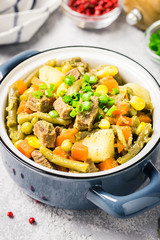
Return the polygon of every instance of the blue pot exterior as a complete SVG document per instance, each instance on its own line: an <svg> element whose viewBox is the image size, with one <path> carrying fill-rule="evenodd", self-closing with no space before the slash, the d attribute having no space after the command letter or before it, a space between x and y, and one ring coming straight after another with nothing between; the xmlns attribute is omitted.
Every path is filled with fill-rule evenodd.
<svg viewBox="0 0 160 240"><path fill-rule="evenodd" d="M158 145L151 154L149 154L146 158L134 165L122 171L113 174L100 177L83 179L62 177L43 172L38 171L32 167L28 165L22 163L6 149L2 147L3 156L2 160L10 176L26 193L26 194L39 201L52 206L67 209L75 209L79 210L84 209L91 209L97 207L87 199L86 195L90 188L96 185L100 185L108 193L121 196L129 194L133 192L139 188L144 182L146 178L145 174L143 173L143 169L146 163L150 160L155 163L158 158Z"/></svg>

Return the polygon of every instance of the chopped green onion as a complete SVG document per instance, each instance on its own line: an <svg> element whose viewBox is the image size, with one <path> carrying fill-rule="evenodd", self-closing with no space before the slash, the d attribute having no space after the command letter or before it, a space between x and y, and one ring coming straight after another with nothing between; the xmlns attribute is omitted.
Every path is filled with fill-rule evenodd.
<svg viewBox="0 0 160 240"><path fill-rule="evenodd" d="M100 93L96 92L94 92L94 96L100 97L101 96Z"/></svg>
<svg viewBox="0 0 160 240"><path fill-rule="evenodd" d="M79 103L78 101L73 100L72 103L72 107L76 108Z"/></svg>
<svg viewBox="0 0 160 240"><path fill-rule="evenodd" d="M49 112L49 116L52 118L58 117L59 115L57 111L53 110Z"/></svg>
<svg viewBox="0 0 160 240"><path fill-rule="evenodd" d="M117 110L117 108L114 104L107 112L106 115L110 117L111 117L113 112Z"/></svg>
<svg viewBox="0 0 160 240"><path fill-rule="evenodd" d="M71 86L75 80L75 77L71 75L67 76L63 79L63 82L67 84L69 86Z"/></svg>
<svg viewBox="0 0 160 240"><path fill-rule="evenodd" d="M85 101L81 104L83 104L84 111L85 109L86 111L90 109L92 103L90 102L92 101Z"/></svg>
<svg viewBox="0 0 160 240"><path fill-rule="evenodd" d="M45 93L46 97L53 97L53 94L51 90L49 89L44 91L46 92Z"/></svg>
<svg viewBox="0 0 160 240"><path fill-rule="evenodd" d="M72 99L69 95L66 95L62 97L63 102L68 103L69 103L73 100Z"/></svg>
<svg viewBox="0 0 160 240"><path fill-rule="evenodd" d="M62 97L67 93L63 90L61 90L59 93L60 96Z"/></svg>
<svg viewBox="0 0 160 240"><path fill-rule="evenodd" d="M45 90L48 89L48 88L47 84L43 83L39 85L39 89L41 90Z"/></svg>
<svg viewBox="0 0 160 240"><path fill-rule="evenodd" d="M103 94L105 95L101 95L99 98L99 102L103 104L107 104L110 98L109 97L107 94Z"/></svg>
<svg viewBox="0 0 160 240"><path fill-rule="evenodd" d="M78 110L74 109L70 112L70 116L73 118L79 113L76 111Z"/></svg>
<svg viewBox="0 0 160 240"><path fill-rule="evenodd" d="M97 116L98 120L101 120L103 117L103 115L99 115Z"/></svg>
<svg viewBox="0 0 160 240"><path fill-rule="evenodd" d="M52 91L54 91L55 87L55 84L50 84L49 90L50 89Z"/></svg>
<svg viewBox="0 0 160 240"><path fill-rule="evenodd" d="M90 99L90 94L86 93L84 93L81 98L82 98L83 101L89 101Z"/></svg>
<svg viewBox="0 0 160 240"><path fill-rule="evenodd" d="M112 91L113 95L115 95L119 93L119 89L117 88L113 88Z"/></svg>
<svg viewBox="0 0 160 240"><path fill-rule="evenodd" d="M32 96L38 99L40 99L42 97L43 93L42 91L36 91L32 93Z"/></svg>
<svg viewBox="0 0 160 240"><path fill-rule="evenodd" d="M80 97L80 94L77 92L74 93L70 95L73 100L78 101Z"/></svg>
<svg viewBox="0 0 160 240"><path fill-rule="evenodd" d="M88 91L87 94L89 94L91 96L95 95L94 94L92 91Z"/></svg>
<svg viewBox="0 0 160 240"><path fill-rule="evenodd" d="M89 83L85 82L83 83L81 89L82 87L82 90L86 92L91 91L91 85Z"/></svg>
<svg viewBox="0 0 160 240"><path fill-rule="evenodd" d="M91 76L89 80L89 83L92 84L96 84L98 80L97 76Z"/></svg>
<svg viewBox="0 0 160 240"><path fill-rule="evenodd" d="M108 112L108 108L105 108L104 111L106 114Z"/></svg>
<svg viewBox="0 0 160 240"><path fill-rule="evenodd" d="M76 108L77 112L83 112L84 108L82 104L80 103L79 103Z"/></svg>
<svg viewBox="0 0 160 240"><path fill-rule="evenodd" d="M115 100L116 99L110 98L107 104L109 106L111 106L115 104Z"/></svg>
<svg viewBox="0 0 160 240"><path fill-rule="evenodd" d="M86 74L84 74L83 77L83 81L85 82L89 82L90 77Z"/></svg>

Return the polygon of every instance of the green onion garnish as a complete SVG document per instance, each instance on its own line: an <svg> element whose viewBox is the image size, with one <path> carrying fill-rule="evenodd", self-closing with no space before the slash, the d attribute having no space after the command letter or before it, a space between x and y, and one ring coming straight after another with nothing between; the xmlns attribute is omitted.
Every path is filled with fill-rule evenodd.
<svg viewBox="0 0 160 240"><path fill-rule="evenodd" d="M52 91L54 91L55 87L55 84L50 84L49 90L50 89Z"/></svg>
<svg viewBox="0 0 160 240"><path fill-rule="evenodd" d="M73 100L72 99L69 95L66 95L62 97L63 102L68 103L69 103Z"/></svg>
<svg viewBox="0 0 160 240"><path fill-rule="evenodd" d="M110 98L109 97L107 94L103 94L105 95L101 95L99 98L99 102L103 104L107 104Z"/></svg>
<svg viewBox="0 0 160 240"><path fill-rule="evenodd" d="M47 84L43 83L39 85L39 89L41 90L45 90L48 89L48 88Z"/></svg>
<svg viewBox="0 0 160 240"><path fill-rule="evenodd" d="M89 83L92 84L96 84L98 80L97 76L91 76L89 80Z"/></svg>
<svg viewBox="0 0 160 240"><path fill-rule="evenodd" d="M90 78L87 74L84 74L83 76L83 80L84 82L88 82Z"/></svg>
<svg viewBox="0 0 160 240"><path fill-rule="evenodd" d="M73 100L72 103L72 107L76 108L79 103L78 101Z"/></svg>
<svg viewBox="0 0 160 240"><path fill-rule="evenodd" d="M112 94L115 95L119 93L119 89L117 88L113 88L112 90Z"/></svg>
<svg viewBox="0 0 160 240"><path fill-rule="evenodd" d="M63 79L63 82L67 84L69 86L71 86L75 80L75 77L71 75L67 76Z"/></svg>
<svg viewBox="0 0 160 240"><path fill-rule="evenodd" d="M108 108L105 108L104 111L106 114L108 112Z"/></svg>
<svg viewBox="0 0 160 240"><path fill-rule="evenodd" d="M53 94L51 90L49 89L44 91L46 92L45 93L46 97L53 97Z"/></svg>
<svg viewBox="0 0 160 240"><path fill-rule="evenodd" d="M97 116L98 120L100 120L104 117L101 115L99 115Z"/></svg>
<svg viewBox="0 0 160 240"><path fill-rule="evenodd" d="M100 93L94 92L94 96L100 97L101 96Z"/></svg>
<svg viewBox="0 0 160 240"><path fill-rule="evenodd" d="M49 116L52 118L58 117L59 115L57 111L53 110L49 112Z"/></svg>
<svg viewBox="0 0 160 240"><path fill-rule="evenodd" d="M110 98L107 104L109 106L111 106L115 104L115 100L116 99Z"/></svg>
<svg viewBox="0 0 160 240"><path fill-rule="evenodd" d="M85 82L82 84L82 85L81 89L86 92L91 91L91 85L89 83Z"/></svg>
<svg viewBox="0 0 160 240"><path fill-rule="evenodd" d="M42 91L38 91L38 90L34 92L33 91L32 96L38 99L40 99L42 97L43 93Z"/></svg>
<svg viewBox="0 0 160 240"><path fill-rule="evenodd" d="M73 100L78 101L80 97L80 94L77 92L74 93L70 95Z"/></svg>
<svg viewBox="0 0 160 240"><path fill-rule="evenodd" d="M76 108L77 112L83 112L84 109L83 104L79 103Z"/></svg>
<svg viewBox="0 0 160 240"><path fill-rule="evenodd" d="M90 109L92 103L90 102L92 101L85 101L81 104L83 104L84 111L85 109L86 111Z"/></svg>
<svg viewBox="0 0 160 240"><path fill-rule="evenodd" d="M76 111L78 110L74 109L70 112L70 116L73 118L79 113Z"/></svg>
<svg viewBox="0 0 160 240"><path fill-rule="evenodd" d="M82 98L83 101L89 101L90 99L90 94L87 92L88 93L84 93L81 98Z"/></svg>
<svg viewBox="0 0 160 240"><path fill-rule="evenodd" d="M117 108L114 104L107 112L106 115L110 117L111 117L113 112L117 110Z"/></svg>

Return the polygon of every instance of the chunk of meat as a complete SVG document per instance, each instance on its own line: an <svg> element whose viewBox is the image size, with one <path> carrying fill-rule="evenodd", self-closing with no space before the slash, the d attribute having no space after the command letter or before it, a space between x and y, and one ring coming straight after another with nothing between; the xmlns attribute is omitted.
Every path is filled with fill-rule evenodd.
<svg viewBox="0 0 160 240"><path fill-rule="evenodd" d="M47 112L49 111L50 99L44 96L40 99L38 99L32 96L34 95L30 94L27 101L26 106L28 108L33 111Z"/></svg>
<svg viewBox="0 0 160 240"><path fill-rule="evenodd" d="M55 168L54 164L50 162L44 157L40 151L41 150L34 150L31 155L34 161L39 164L48 168L55 169Z"/></svg>
<svg viewBox="0 0 160 240"><path fill-rule="evenodd" d="M91 108L87 111L81 112L83 113L78 113L75 120L74 128L76 128L81 131L86 130L91 131L93 127L93 123L98 113L98 109L99 101L97 96L91 96L90 100L92 101Z"/></svg>
<svg viewBox="0 0 160 240"><path fill-rule="evenodd" d="M66 76L70 76L70 75L74 76L77 81L80 77L81 75L81 74L77 68L75 68L66 73Z"/></svg>
<svg viewBox="0 0 160 240"><path fill-rule="evenodd" d="M72 106L68 105L69 104L64 103L61 97L59 97L53 104L54 108L59 114L60 118L64 119L68 119L72 118L70 117L70 113L72 110Z"/></svg>
<svg viewBox="0 0 160 240"><path fill-rule="evenodd" d="M52 124L43 120L39 121L34 125L34 133L38 138L43 146L50 148L54 148L55 146L56 137L56 133L55 129Z"/></svg>

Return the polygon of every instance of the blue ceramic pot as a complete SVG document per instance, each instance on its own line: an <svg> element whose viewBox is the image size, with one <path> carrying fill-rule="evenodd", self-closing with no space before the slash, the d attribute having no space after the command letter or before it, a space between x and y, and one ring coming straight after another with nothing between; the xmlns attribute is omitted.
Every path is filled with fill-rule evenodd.
<svg viewBox="0 0 160 240"><path fill-rule="evenodd" d="M0 122L1 126L0 135L1 151L3 151L3 162L11 178L30 196L44 203L57 207L68 209L91 209L97 206L115 217L125 218L134 216L152 208L160 202L160 175L154 165L158 158L158 154L160 138L159 120L160 118L158 102L160 99L159 85L150 73L135 61L119 53L105 49L92 47L75 46L77 47L65 47L53 49L39 53L35 51L28 51L16 56L0 67L1 76L2 74L0 89L0 102L2 103L0 107ZM46 168L37 164L24 156L14 147L7 135L5 127L5 108L7 101L7 90L9 85L17 80L24 77L36 68L48 61L50 59L55 58L59 61L76 56L80 56L82 60L88 62L92 66L105 63L116 65L119 69L121 75L126 81L137 82L145 87L149 90L154 108L153 123L154 132L151 140L138 155L126 163L114 169L108 170L102 172L81 174L66 173ZM150 179L150 183L146 186L137 191L136 190L143 184L147 177Z"/></svg>

